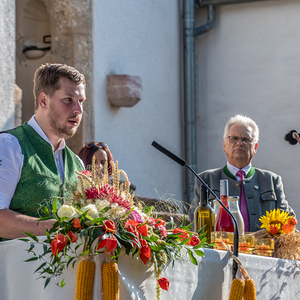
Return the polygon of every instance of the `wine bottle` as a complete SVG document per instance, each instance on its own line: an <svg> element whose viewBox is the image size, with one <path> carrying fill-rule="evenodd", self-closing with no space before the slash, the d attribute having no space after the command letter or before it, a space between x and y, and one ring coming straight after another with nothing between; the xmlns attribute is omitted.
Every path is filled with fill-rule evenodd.
<svg viewBox="0 0 300 300"><path fill-rule="evenodd" d="M235 232L234 231L234 224L231 217L225 209L220 204L220 206L216 220L214 226L215 231ZM225 205L225 207L229 209L228 200L228 181L227 179L224 179L220 180L220 198L221 202Z"/></svg>
<svg viewBox="0 0 300 300"><path fill-rule="evenodd" d="M205 227L204 231L206 231L206 233L207 241L210 242L211 234L213 230L214 220L214 212L213 210L208 203L208 193L206 187L203 185L201 185L200 190L200 199L199 206L195 209L194 216L194 229L196 232L200 230L204 225Z"/></svg>

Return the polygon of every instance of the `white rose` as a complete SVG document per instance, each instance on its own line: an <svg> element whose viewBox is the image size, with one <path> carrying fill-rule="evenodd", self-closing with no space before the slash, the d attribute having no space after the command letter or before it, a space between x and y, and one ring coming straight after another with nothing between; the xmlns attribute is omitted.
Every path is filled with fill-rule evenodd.
<svg viewBox="0 0 300 300"><path fill-rule="evenodd" d="M87 214L88 215L94 219L98 217L99 215L99 213L95 205L93 204L89 204L81 208L81 210L83 213L87 211L88 211Z"/></svg>
<svg viewBox="0 0 300 300"><path fill-rule="evenodd" d="M66 217L70 219L75 218L78 216L78 215L75 209L74 208L74 207L67 205L62 205L59 209L57 213L60 218Z"/></svg>
<svg viewBox="0 0 300 300"><path fill-rule="evenodd" d="M96 200L96 206L98 210L99 211L100 211L109 206L110 206L110 202L106 200Z"/></svg>

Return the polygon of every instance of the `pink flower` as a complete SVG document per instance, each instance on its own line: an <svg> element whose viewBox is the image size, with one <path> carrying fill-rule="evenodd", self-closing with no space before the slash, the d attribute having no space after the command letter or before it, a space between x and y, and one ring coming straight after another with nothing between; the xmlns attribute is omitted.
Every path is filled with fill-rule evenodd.
<svg viewBox="0 0 300 300"><path fill-rule="evenodd" d="M165 238L167 236L167 232L166 228L162 225L161 225L159 226L158 227L158 228L160 232L160 236L161 238Z"/></svg>

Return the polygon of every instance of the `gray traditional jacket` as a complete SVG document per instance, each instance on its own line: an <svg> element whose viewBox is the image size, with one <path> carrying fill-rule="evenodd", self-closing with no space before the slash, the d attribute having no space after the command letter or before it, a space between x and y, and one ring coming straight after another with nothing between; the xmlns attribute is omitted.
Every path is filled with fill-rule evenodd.
<svg viewBox="0 0 300 300"><path fill-rule="evenodd" d="M245 197L248 211L250 232L256 231L260 229L261 223L259 220L260 217L266 214L266 212L278 208L295 215L293 209L289 206L284 193L282 180L280 176L274 173L269 171L251 167L250 171L248 172L247 177L243 180ZM219 198L220 196L220 179L228 179L229 193L230 196L237 196L241 199L240 195L241 191L241 185L239 181L237 181L233 174L231 174L226 165L224 168L212 169L200 173L199 175L208 185ZM195 188L195 197L193 200L189 212L191 218L193 213L193 212L199 204L200 198L200 187L201 183L196 177ZM209 200L211 201L215 198L210 193Z"/></svg>

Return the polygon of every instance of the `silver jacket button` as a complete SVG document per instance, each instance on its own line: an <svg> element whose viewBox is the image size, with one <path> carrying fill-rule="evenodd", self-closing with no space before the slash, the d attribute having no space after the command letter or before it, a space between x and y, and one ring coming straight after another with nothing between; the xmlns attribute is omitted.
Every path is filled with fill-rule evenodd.
<svg viewBox="0 0 300 300"><path fill-rule="evenodd" d="M254 189L257 190L260 188L256 185L254 185Z"/></svg>

